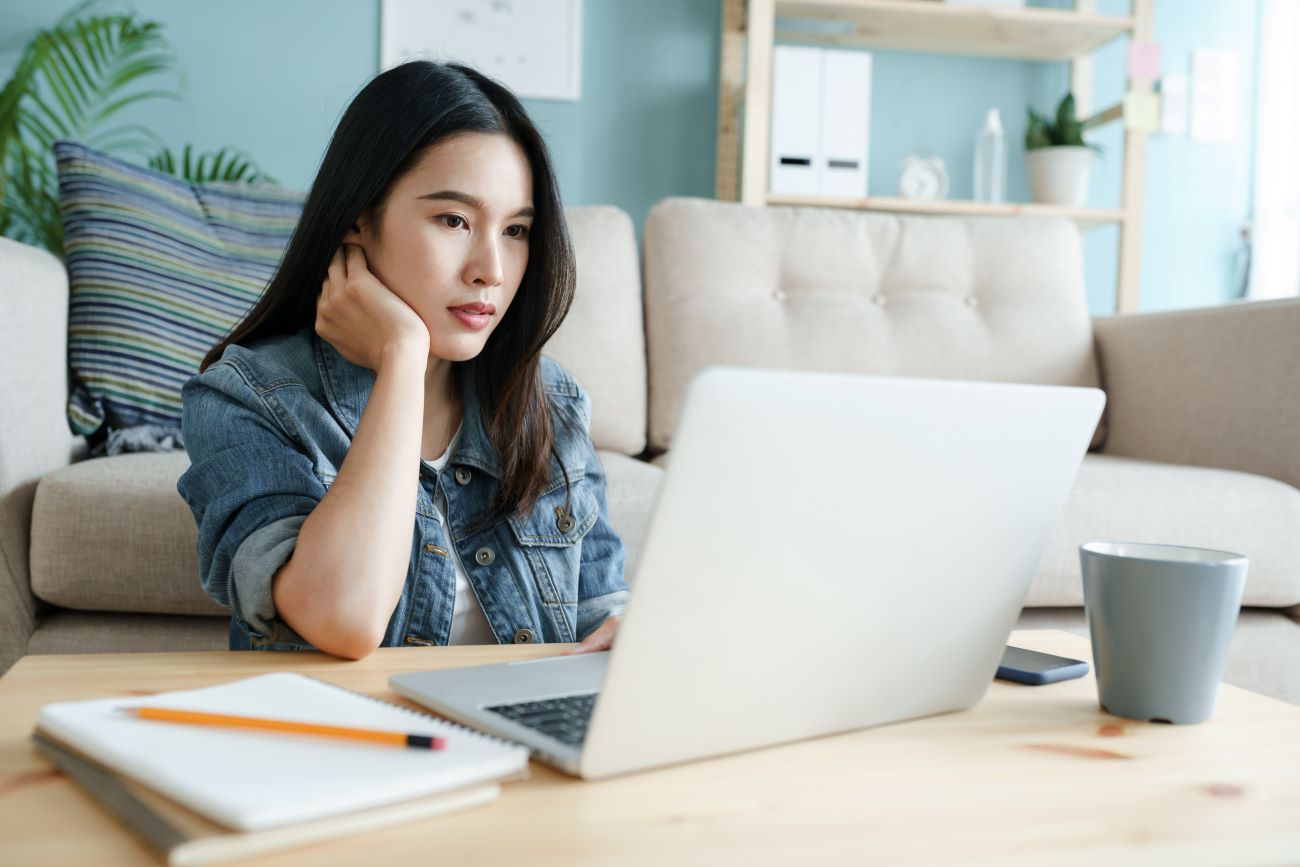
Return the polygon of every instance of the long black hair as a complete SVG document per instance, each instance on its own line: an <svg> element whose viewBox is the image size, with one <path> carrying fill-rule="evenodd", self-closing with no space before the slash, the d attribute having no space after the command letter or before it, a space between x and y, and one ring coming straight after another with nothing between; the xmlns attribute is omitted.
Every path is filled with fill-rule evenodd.
<svg viewBox="0 0 1300 867"><path fill-rule="evenodd" d="M391 68L372 79L350 103L334 133L309 192L291 240L264 294L227 336L204 356L200 372L220 358L227 345L244 344L265 336L293 333L315 321L316 304L332 255L360 214L381 208L394 184L417 164L426 149L451 135L470 132L506 134L522 148L531 167L535 216L529 234L529 260L515 298L471 368L487 434L497 452L503 481L492 516L529 508L549 482L554 427L539 368L541 350L565 318L572 302L575 282L574 255L547 146L520 103L507 88L465 65L415 61Z"/></svg>

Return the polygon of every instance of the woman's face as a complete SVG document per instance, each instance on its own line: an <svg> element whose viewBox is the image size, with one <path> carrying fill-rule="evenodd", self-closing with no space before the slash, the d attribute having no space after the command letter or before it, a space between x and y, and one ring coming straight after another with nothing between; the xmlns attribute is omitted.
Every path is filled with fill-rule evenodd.
<svg viewBox="0 0 1300 867"><path fill-rule="evenodd" d="M360 232L349 232L349 239L359 238L371 273L419 314L429 331L431 356L460 362L477 356L512 302L527 266L533 210L531 169L524 151L512 138L501 134L463 133L430 146L415 167L395 183L380 214L378 232L367 214L358 221Z"/></svg>

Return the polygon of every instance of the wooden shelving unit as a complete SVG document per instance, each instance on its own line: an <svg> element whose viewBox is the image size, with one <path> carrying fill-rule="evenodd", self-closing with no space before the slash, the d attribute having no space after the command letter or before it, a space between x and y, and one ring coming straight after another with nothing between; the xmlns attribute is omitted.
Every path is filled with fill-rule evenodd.
<svg viewBox="0 0 1300 867"><path fill-rule="evenodd" d="M1136 311L1139 301L1141 225L1147 132L1125 129L1122 205L1119 209L1066 208L1030 203L993 204L958 200L923 201L889 197L857 199L774 195L767 192L773 47L776 41L1053 62L1071 63L1071 84L1081 116L1092 113L1092 51L1124 34L1137 41L1150 41L1154 0L1132 0L1129 17L1094 15L1094 0L1076 0L1074 10L953 6L937 0L724 0L720 83L716 197L750 204L817 206L906 213L987 216L1041 215L1067 217L1084 229L1114 223L1120 226L1117 312ZM1112 106L1096 114L1099 123L1123 120L1120 106ZM1134 81L1129 89L1150 88L1154 83Z"/></svg>
<svg viewBox="0 0 1300 867"><path fill-rule="evenodd" d="M1119 209L1113 210L1065 207L1032 203L989 203L964 200L917 200L893 197L843 198L814 196L780 195L768 193L766 197L766 204L773 205L827 207L932 215L984 216L1018 216L1063 217L1073 220L1083 228L1091 228L1098 225L1123 222L1126 213Z"/></svg>
<svg viewBox="0 0 1300 867"><path fill-rule="evenodd" d="M1130 31L1132 19L1068 11L1028 8L1013 9L952 6L937 0L777 0L774 13L778 19L801 19L845 26L853 31L839 37L833 34L813 40L819 44L1029 60L1068 61ZM804 41L807 37L796 30L777 28L776 38L781 41Z"/></svg>

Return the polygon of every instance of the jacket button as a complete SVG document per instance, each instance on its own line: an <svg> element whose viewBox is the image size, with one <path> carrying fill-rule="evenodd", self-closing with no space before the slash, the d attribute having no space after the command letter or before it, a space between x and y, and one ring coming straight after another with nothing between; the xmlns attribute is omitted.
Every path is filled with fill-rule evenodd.
<svg viewBox="0 0 1300 867"><path fill-rule="evenodd" d="M570 515L566 513L558 517L556 524L561 533L567 534L573 531L576 526L576 520Z"/></svg>
<svg viewBox="0 0 1300 867"><path fill-rule="evenodd" d="M492 564L495 559L495 554L491 548L483 547L476 551L475 556L476 562L480 565L486 566Z"/></svg>
<svg viewBox="0 0 1300 867"><path fill-rule="evenodd" d="M459 467L455 470L454 477L458 485L467 485L470 481L472 477L471 471L467 468L463 467Z"/></svg>
<svg viewBox="0 0 1300 867"><path fill-rule="evenodd" d="M515 633L513 640L515 644L526 644L533 643L535 639L534 633L530 629L522 628Z"/></svg>

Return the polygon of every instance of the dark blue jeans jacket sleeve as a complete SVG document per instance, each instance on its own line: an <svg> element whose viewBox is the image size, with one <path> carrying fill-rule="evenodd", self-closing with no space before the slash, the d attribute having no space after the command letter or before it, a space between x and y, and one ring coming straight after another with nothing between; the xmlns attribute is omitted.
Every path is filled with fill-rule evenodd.
<svg viewBox="0 0 1300 867"><path fill-rule="evenodd" d="M276 618L271 593L271 578L293 553L301 525L327 491L309 459L274 421L274 414L261 404L265 397L245 381L235 366L218 363L183 387L183 431L191 465L178 482L178 491L193 511L198 531L197 549L202 587L217 601L233 608L232 647L237 633L252 646L285 645L302 648L307 644Z"/></svg>

